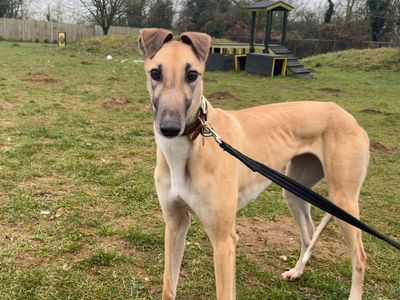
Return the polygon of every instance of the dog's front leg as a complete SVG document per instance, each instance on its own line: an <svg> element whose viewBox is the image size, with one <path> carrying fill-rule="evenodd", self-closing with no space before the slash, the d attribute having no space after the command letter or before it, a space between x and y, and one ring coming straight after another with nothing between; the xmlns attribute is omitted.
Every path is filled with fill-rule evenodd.
<svg viewBox="0 0 400 300"><path fill-rule="evenodd" d="M213 248L216 285L217 300L232 300L236 299L235 271L236 251L236 245L238 240L238 236L236 232L236 199L234 195L232 198L224 196L210 202L214 204L219 203L218 207L213 206L206 210L202 210L203 213L198 216L202 224L210 239Z"/></svg>
<svg viewBox="0 0 400 300"><path fill-rule="evenodd" d="M170 208L164 208L163 211L166 224L165 231L165 259L163 283L163 292L162 299L165 300L175 299L179 274L185 246L186 237L190 224L190 216L187 210L181 207Z"/></svg>
<svg viewBox="0 0 400 300"><path fill-rule="evenodd" d="M220 300L232 300L236 299L235 276L236 247L237 240L238 240L235 229L233 225L227 234L222 235L218 238L215 238L212 242L214 254L214 264L216 281L217 299Z"/></svg>

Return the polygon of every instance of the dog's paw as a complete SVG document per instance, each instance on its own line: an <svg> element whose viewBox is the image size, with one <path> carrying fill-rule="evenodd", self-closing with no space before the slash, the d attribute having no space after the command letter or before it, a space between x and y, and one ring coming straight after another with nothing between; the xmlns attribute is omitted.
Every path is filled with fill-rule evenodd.
<svg viewBox="0 0 400 300"><path fill-rule="evenodd" d="M301 273L297 271L294 268L289 270L281 274L281 277L286 280L291 281L299 279L301 277Z"/></svg>

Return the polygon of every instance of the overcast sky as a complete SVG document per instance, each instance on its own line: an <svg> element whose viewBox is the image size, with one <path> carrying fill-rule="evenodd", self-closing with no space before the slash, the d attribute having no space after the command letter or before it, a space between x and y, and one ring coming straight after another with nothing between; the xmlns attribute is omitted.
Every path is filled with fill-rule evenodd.
<svg viewBox="0 0 400 300"><path fill-rule="evenodd" d="M32 18L40 20L46 20L47 8L50 6L53 11L57 11L57 8L61 8L63 12L63 22L73 23L77 21L82 19L82 15L84 14L84 10L83 10L79 0L27 0L30 2L29 9L29 13ZM325 5L327 1L325 0L287 0L287 2L294 2L300 4L301 2L301 6L312 6ZM57 18L55 17L53 12L53 18ZM179 1L175 1L175 3Z"/></svg>
<svg viewBox="0 0 400 300"><path fill-rule="evenodd" d="M64 13L64 22L74 22L82 13L82 8L79 0L31 0L29 7L29 12L31 16L36 19L44 20L46 18L47 8L50 6L51 9L56 11L60 7Z"/></svg>

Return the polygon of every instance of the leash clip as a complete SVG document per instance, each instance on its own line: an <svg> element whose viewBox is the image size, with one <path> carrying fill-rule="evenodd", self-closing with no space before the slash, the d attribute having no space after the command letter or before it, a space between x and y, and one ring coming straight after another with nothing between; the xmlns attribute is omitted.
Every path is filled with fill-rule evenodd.
<svg viewBox="0 0 400 300"><path fill-rule="evenodd" d="M203 137L213 137L218 144L222 144L222 138L218 135L216 131L204 121L199 117L202 127L201 128L201 133Z"/></svg>

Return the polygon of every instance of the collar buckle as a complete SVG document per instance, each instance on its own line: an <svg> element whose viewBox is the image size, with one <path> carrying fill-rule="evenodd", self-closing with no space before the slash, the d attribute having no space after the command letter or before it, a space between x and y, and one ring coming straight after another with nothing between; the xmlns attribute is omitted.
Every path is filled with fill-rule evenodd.
<svg viewBox="0 0 400 300"><path fill-rule="evenodd" d="M204 137L213 137L215 141L219 144L222 144L223 140L222 139L217 133L215 130L199 117L199 121L201 122L201 135Z"/></svg>

